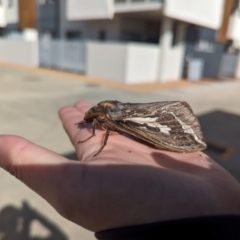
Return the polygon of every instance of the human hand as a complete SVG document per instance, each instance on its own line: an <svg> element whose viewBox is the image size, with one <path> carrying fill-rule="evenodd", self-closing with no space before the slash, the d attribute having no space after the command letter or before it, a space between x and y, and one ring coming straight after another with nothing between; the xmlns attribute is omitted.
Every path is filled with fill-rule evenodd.
<svg viewBox="0 0 240 240"><path fill-rule="evenodd" d="M83 119L85 113L91 106L85 102L81 101L72 106L64 107L59 114L65 129L78 155L79 161L71 161L53 152L33 144L22 138L13 136L0 136L0 166L7 170L44 198L62 215L66 218L92 231L97 231L126 226L199 216L227 214L240 214L240 185L231 175L202 152L188 153L184 154L158 150L121 135L111 135L103 151L94 157L94 153L98 151L101 146L105 132L101 130L96 130L96 136L83 143L77 144L91 135L91 130L85 125L78 128L75 124Z"/></svg>

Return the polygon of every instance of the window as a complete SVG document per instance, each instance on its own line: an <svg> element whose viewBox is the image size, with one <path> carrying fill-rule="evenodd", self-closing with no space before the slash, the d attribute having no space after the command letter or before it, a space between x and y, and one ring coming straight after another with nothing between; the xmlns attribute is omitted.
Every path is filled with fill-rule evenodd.
<svg viewBox="0 0 240 240"><path fill-rule="evenodd" d="M215 49L216 47L214 42L210 40L205 39L201 39L199 40L198 40L195 46L195 50L201 52L206 52L211 53L215 52Z"/></svg>
<svg viewBox="0 0 240 240"><path fill-rule="evenodd" d="M141 42L141 35L139 33L129 32L123 32L121 38L123 41L128 41L137 42Z"/></svg>
<svg viewBox="0 0 240 240"><path fill-rule="evenodd" d="M4 36L5 28L0 27L0 35L1 37Z"/></svg>
<svg viewBox="0 0 240 240"><path fill-rule="evenodd" d="M39 4L42 5L46 4L47 1L45 0L39 0Z"/></svg>
<svg viewBox="0 0 240 240"><path fill-rule="evenodd" d="M104 30L100 30L102 31L99 31L98 35L98 39L103 41L106 40L106 32Z"/></svg>
<svg viewBox="0 0 240 240"><path fill-rule="evenodd" d="M78 40L82 39L82 33L79 31L70 31L66 32L66 38L69 40Z"/></svg>
<svg viewBox="0 0 240 240"><path fill-rule="evenodd" d="M178 34L178 26L179 26L178 22L175 21L173 25L173 36L171 46L174 47L177 45L178 45L179 41Z"/></svg>
<svg viewBox="0 0 240 240"><path fill-rule="evenodd" d="M13 6L13 0L8 0L7 4L8 8L12 8Z"/></svg>
<svg viewBox="0 0 240 240"><path fill-rule="evenodd" d="M126 0L115 0L115 2L116 4L121 3L126 3Z"/></svg>
<svg viewBox="0 0 240 240"><path fill-rule="evenodd" d="M43 39L47 39L47 40L51 39L55 39L56 37L56 33L54 31L50 30L47 30L40 32L40 38Z"/></svg>
<svg viewBox="0 0 240 240"><path fill-rule="evenodd" d="M234 0L233 3L232 12L230 13L236 13L234 12L240 13L240 0Z"/></svg>
<svg viewBox="0 0 240 240"><path fill-rule="evenodd" d="M55 3L55 0L38 0L40 5L49 4Z"/></svg>

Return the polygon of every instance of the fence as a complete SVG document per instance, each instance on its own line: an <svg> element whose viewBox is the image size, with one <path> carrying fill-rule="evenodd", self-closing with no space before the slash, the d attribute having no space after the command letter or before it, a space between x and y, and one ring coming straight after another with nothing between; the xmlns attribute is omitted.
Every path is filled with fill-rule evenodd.
<svg viewBox="0 0 240 240"><path fill-rule="evenodd" d="M239 54L223 54L222 57L220 67L219 76L224 77L234 77L236 73L237 65L239 56L237 55Z"/></svg>
<svg viewBox="0 0 240 240"><path fill-rule="evenodd" d="M89 42L87 46L87 68L86 73L93 76L97 76L114 80L130 84L135 83L143 83L156 82L157 78L160 50L158 45L151 44L129 43L105 42L107 43L99 42Z"/></svg>
<svg viewBox="0 0 240 240"><path fill-rule="evenodd" d="M89 75L101 77L127 83L155 82L157 78L157 68L159 61L159 48L157 45L147 44L134 44L103 42L77 42L58 40L41 40L39 43L39 56L40 66L48 68L53 68L85 73Z"/></svg>
<svg viewBox="0 0 240 240"><path fill-rule="evenodd" d="M32 42L19 39L11 39L1 38L0 41L0 61L11 63L13 63L37 67L39 65L38 56L38 42Z"/></svg>
<svg viewBox="0 0 240 240"><path fill-rule="evenodd" d="M86 46L85 42L66 41L62 40L40 40L39 43L39 56L40 66L46 67L49 68L53 68L78 72L85 72L86 68L86 64L85 55Z"/></svg>

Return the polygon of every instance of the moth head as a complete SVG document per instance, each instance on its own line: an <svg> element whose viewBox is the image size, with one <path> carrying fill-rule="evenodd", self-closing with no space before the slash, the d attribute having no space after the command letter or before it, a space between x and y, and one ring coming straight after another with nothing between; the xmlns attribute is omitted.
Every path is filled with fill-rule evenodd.
<svg viewBox="0 0 240 240"><path fill-rule="evenodd" d="M84 120L88 122L90 122L95 118L101 115L106 115L108 111L108 109L98 105L96 106L95 106L91 108L87 111L85 113Z"/></svg>
<svg viewBox="0 0 240 240"><path fill-rule="evenodd" d="M85 112L85 117L86 117L99 112L101 111L101 108L100 110L98 106L95 106L89 109L89 110Z"/></svg>

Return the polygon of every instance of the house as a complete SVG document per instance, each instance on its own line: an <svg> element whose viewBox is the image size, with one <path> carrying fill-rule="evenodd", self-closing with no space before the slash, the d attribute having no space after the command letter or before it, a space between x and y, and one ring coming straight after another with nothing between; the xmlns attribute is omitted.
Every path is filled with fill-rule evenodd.
<svg viewBox="0 0 240 240"><path fill-rule="evenodd" d="M34 1L20 0L22 1L14 0L1 0L0 3L0 61L25 65L34 66L34 67L39 65L38 46L38 36L36 28L35 16L35 6Z"/></svg>
<svg viewBox="0 0 240 240"><path fill-rule="evenodd" d="M0 36L12 35L16 35L15 36L18 34L18 1L16 0L3 0L1 1L0 2Z"/></svg>
<svg viewBox="0 0 240 240"><path fill-rule="evenodd" d="M238 64L236 54L230 58L235 60L231 71L225 66L228 61L222 59L227 45L237 52L240 46L240 26L239 22L240 17L237 13L238 5L232 10L233 0L109 0L87 0L37 0L35 4L36 13L32 14L34 8L20 10L19 22L23 33L27 30L29 35L29 28L36 29L39 35L39 65L46 67L50 67L86 73L86 74L110 79L130 84L136 83L177 81L187 75L185 69L190 68L195 60L202 62L202 69L199 76L208 77L218 76L221 69L227 69L220 74L224 75L227 71L234 75ZM221 35L225 43L219 43L216 35ZM194 31L198 32L193 40ZM209 62L214 62L210 68ZM31 0L23 0L27 6L26 2Z"/></svg>
<svg viewBox="0 0 240 240"><path fill-rule="evenodd" d="M224 54L226 44L218 41L217 38L218 30L221 26L225 5L225 1L207 0L197 0L193 1L187 0L180 0L176 2L175 0L121 0L109 1L103 0L99 1L97 7L95 1L62 0L60 1L43 1L42 5L49 5L49 9L55 5L55 12L59 11L59 26L52 30L46 30L42 37L46 36L48 32L53 31L53 38L65 39L65 41L88 41L85 53L86 63L82 69L86 74L98 76L128 83L153 82L159 81L163 82L172 81L176 81L186 76L186 68L190 56L194 59L199 59L203 62L202 77L217 77L235 71L237 60L236 54L230 57L234 63L230 71L226 60L222 59ZM56 18L52 13L52 21L47 21L53 23ZM42 19L47 19L43 12ZM190 35L195 35L195 41ZM68 52L68 50L63 50L63 52ZM47 47L45 52L48 52Z"/></svg>

